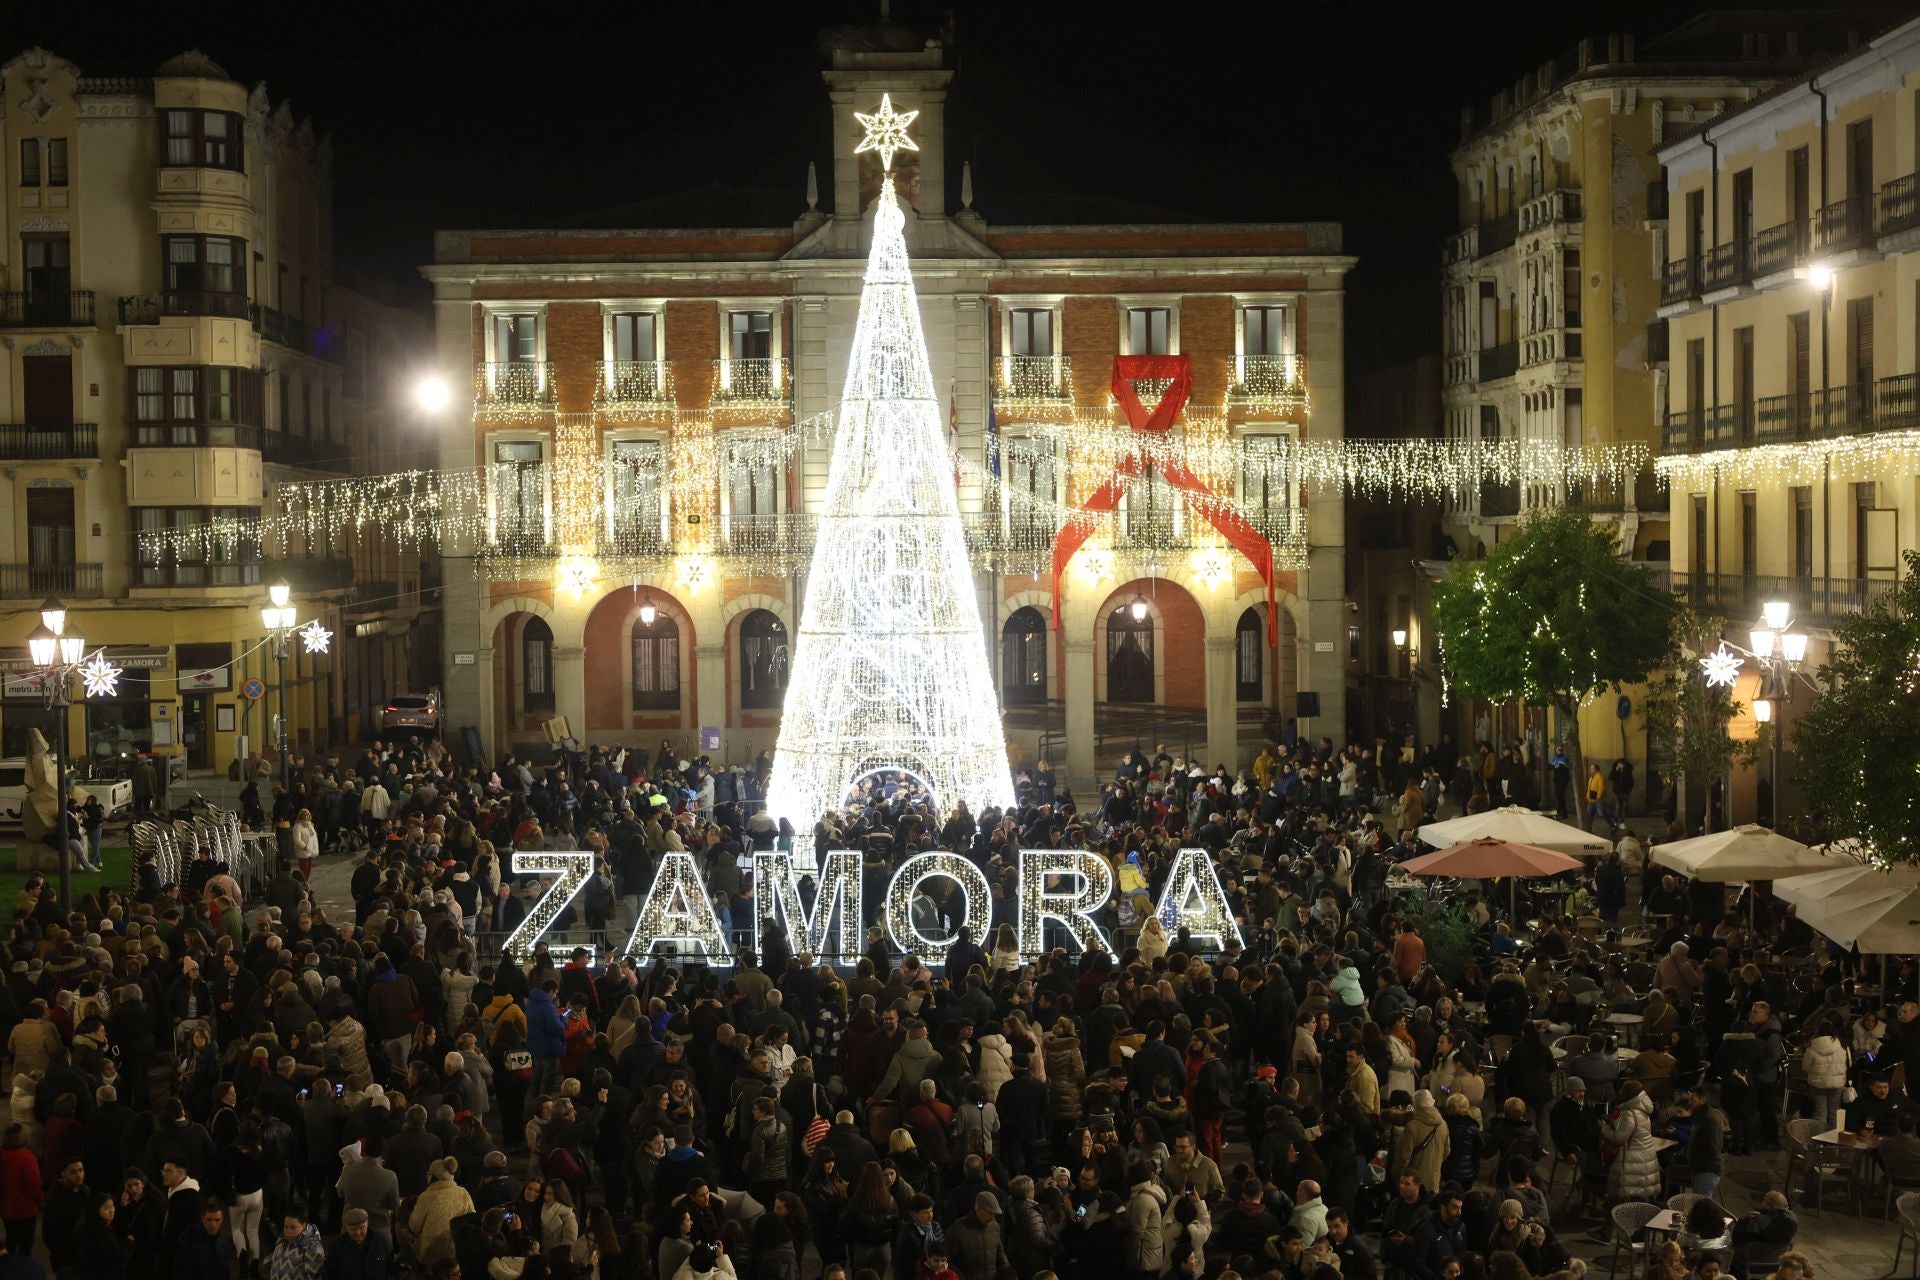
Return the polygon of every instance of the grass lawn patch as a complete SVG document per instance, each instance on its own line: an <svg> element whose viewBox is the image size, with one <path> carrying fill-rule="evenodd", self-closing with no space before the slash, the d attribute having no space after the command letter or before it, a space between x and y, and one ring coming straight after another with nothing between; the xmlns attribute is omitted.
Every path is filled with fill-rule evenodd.
<svg viewBox="0 0 1920 1280"><path fill-rule="evenodd" d="M125 895L131 882L131 848L125 845L103 844L101 851L105 870L99 873L88 873L75 866L72 877L73 891L76 899L88 893L96 893L103 889L115 889ZM43 874L50 883L58 885L58 872L37 873L15 870L12 843L0 845L0 911L11 912L17 895L32 875Z"/></svg>

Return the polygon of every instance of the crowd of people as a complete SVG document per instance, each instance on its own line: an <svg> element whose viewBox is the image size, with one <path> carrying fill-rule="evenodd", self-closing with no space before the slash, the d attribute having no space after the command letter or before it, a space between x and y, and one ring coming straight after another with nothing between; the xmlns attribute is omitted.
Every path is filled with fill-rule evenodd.
<svg viewBox="0 0 1920 1280"><path fill-rule="evenodd" d="M1803 1102L1824 1115L1853 1084L1889 1159L1920 1157L1911 1114L1888 1069L1920 1052L1913 966L1898 969L1895 1025L1853 1016L1848 962L1816 958L1799 979L1763 959L1814 940L1763 896L1752 930L1714 893L1661 877L1631 840L1564 894L1532 881L1517 901L1468 885L1436 898L1390 892L1393 865L1411 850L1408 793L1358 796L1359 758L1323 744L1271 749L1242 774L1136 750L1084 811L1044 765L1022 774L1014 810L936 813L910 778L880 775L810 832L816 850L855 848L876 876L918 850L945 847L976 862L993 888L989 934L962 933L939 964L893 952L877 927L857 958L798 954L777 927L724 968L691 954L608 957L665 852L695 854L724 920L753 934L751 851L791 846L797 834L751 803L766 768L725 776L676 754L593 750L549 764L456 765L436 744L377 745L353 758L302 762L271 805L286 851L261 903L205 858L167 885L146 865L133 888L63 904L37 879L21 893L0 1013L14 1094L0 1149L1 1277L43 1256L57 1277L312 1280L402 1275L633 1280L1035 1280L1112 1274L1343 1280L1579 1276L1568 1233L1609 1226L1606 1205L1698 1195L1677 1235L1632 1241L1649 1278L1811 1277L1786 1199L1720 1214L1725 1152L1779 1142L1789 1036L1805 1037ZM1017 849L1084 847L1111 859L1121 891L1097 918L1115 953L1021 955L1012 927ZM1244 938L1206 949L1152 910L1176 850L1209 849ZM596 849L604 858L527 963L500 955L500 942L541 897L543 881L509 873L511 850ZM308 875L328 859L354 859L347 903L316 901ZM1633 876L1657 971L1618 945ZM1604 1015L1633 1008L1641 1018L1638 1056L1623 1064ZM931 919L960 915L938 878L925 885Z"/></svg>

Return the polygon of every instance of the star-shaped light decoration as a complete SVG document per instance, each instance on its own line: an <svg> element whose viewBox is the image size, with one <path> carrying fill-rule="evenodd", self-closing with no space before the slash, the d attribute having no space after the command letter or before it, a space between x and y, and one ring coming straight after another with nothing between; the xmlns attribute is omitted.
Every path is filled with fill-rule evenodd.
<svg viewBox="0 0 1920 1280"><path fill-rule="evenodd" d="M593 587L597 579L597 564L592 556L575 555L564 558L558 566L559 585L571 593L576 601L581 600Z"/></svg>
<svg viewBox="0 0 1920 1280"><path fill-rule="evenodd" d="M704 556L691 555L680 558L676 563L676 573L675 584L693 594L697 594L702 588L712 583L712 571L710 563Z"/></svg>
<svg viewBox="0 0 1920 1280"><path fill-rule="evenodd" d="M1716 650L1698 661L1708 686L1730 687L1734 684L1740 672L1742 664L1740 657L1722 643Z"/></svg>
<svg viewBox="0 0 1920 1280"><path fill-rule="evenodd" d="M307 654L328 653L332 632L322 626L317 619L309 622L299 633Z"/></svg>
<svg viewBox="0 0 1920 1280"><path fill-rule="evenodd" d="M1191 566L1198 580L1210 589L1217 589L1232 582L1234 574L1233 554L1224 547L1216 545L1205 545L1192 552Z"/></svg>
<svg viewBox="0 0 1920 1280"><path fill-rule="evenodd" d="M118 680L123 669L112 666L105 657L104 652L98 652L80 670L84 685L86 697L96 697L110 698L116 696Z"/></svg>
<svg viewBox="0 0 1920 1280"><path fill-rule="evenodd" d="M1099 546L1086 546L1076 556L1080 577L1089 586L1094 586L1113 577L1114 557L1110 549Z"/></svg>
<svg viewBox="0 0 1920 1280"><path fill-rule="evenodd" d="M873 151L878 153L884 170L890 171L893 155L900 150L919 151L918 145L906 134L906 128L917 118L918 110L898 114L892 110L889 94L884 94L879 110L871 115L855 112L856 119L866 131L866 135L855 150L855 154Z"/></svg>

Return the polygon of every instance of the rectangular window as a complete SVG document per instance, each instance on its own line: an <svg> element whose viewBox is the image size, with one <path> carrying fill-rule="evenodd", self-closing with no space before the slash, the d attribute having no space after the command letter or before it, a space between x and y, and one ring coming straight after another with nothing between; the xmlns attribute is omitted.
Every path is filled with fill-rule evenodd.
<svg viewBox="0 0 1920 1280"><path fill-rule="evenodd" d="M1010 313L1010 338L1011 354L1017 357L1050 357L1055 354L1053 316L1051 309L1035 308L1015 308Z"/></svg>
<svg viewBox="0 0 1920 1280"><path fill-rule="evenodd" d="M1870 515L1877 506L1877 481L1852 483L1855 521L1854 538L1855 560L1855 577L1867 577L1872 543L1870 528Z"/></svg>
<svg viewBox="0 0 1920 1280"><path fill-rule="evenodd" d="M243 170L243 125L237 113L176 108L162 112L166 161L169 166L218 168L238 171Z"/></svg>
<svg viewBox="0 0 1920 1280"><path fill-rule="evenodd" d="M208 384L207 417L209 421L222 422L237 422L238 394L238 369L221 367L208 370Z"/></svg>
<svg viewBox="0 0 1920 1280"><path fill-rule="evenodd" d="M170 419L177 421L190 422L199 418L198 388L199 384L199 370L192 368L176 368L169 370Z"/></svg>
<svg viewBox="0 0 1920 1280"><path fill-rule="evenodd" d="M778 515L779 468L777 463L763 457L733 456L730 450L727 469L729 505L728 513L731 520Z"/></svg>
<svg viewBox="0 0 1920 1280"><path fill-rule="evenodd" d="M1286 308L1277 306L1251 306L1242 309L1243 329L1243 354L1250 356L1278 356L1285 353Z"/></svg>
<svg viewBox="0 0 1920 1280"><path fill-rule="evenodd" d="M1005 480L1003 490L1009 531L1036 538L1050 540L1056 532L1046 514L1057 499L1056 443L1052 438L1014 437L1004 439L1002 464Z"/></svg>
<svg viewBox="0 0 1920 1280"><path fill-rule="evenodd" d="M494 474L496 529L498 538L537 545L545 543L545 500L542 469L543 447L541 441L507 441L496 443L494 451Z"/></svg>
<svg viewBox="0 0 1920 1280"><path fill-rule="evenodd" d="M771 359L772 313L764 311L734 312L729 314L729 356L735 360L762 360Z"/></svg>
<svg viewBox="0 0 1920 1280"><path fill-rule="evenodd" d="M614 360L622 362L653 361L657 359L657 316L650 312L618 313L612 316Z"/></svg>
<svg viewBox="0 0 1920 1280"><path fill-rule="evenodd" d="M1571 248L1564 251L1562 271L1562 304L1565 327L1578 329L1581 325L1582 273L1580 250Z"/></svg>
<svg viewBox="0 0 1920 1280"><path fill-rule="evenodd" d="M1744 578L1752 579L1757 572L1757 540L1758 536L1757 505L1757 492L1748 490L1739 492L1741 555L1741 571Z"/></svg>
<svg viewBox="0 0 1920 1280"><path fill-rule="evenodd" d="M1135 355L1160 355L1169 354L1171 310L1164 307L1140 307L1128 309L1129 353Z"/></svg>
<svg viewBox="0 0 1920 1280"><path fill-rule="evenodd" d="M1273 525L1284 521L1294 502L1294 485L1290 470L1290 448L1294 438L1289 434L1260 434L1251 432L1241 437L1242 449L1241 495L1242 509L1265 534Z"/></svg>
<svg viewBox="0 0 1920 1280"><path fill-rule="evenodd" d="M142 534L157 535L169 529L193 528L216 524L237 528L257 525L259 508L135 507L134 560L137 586L231 586L255 584L261 580L261 549L257 539L233 533L216 533L207 538L186 539L165 554L143 544Z"/></svg>
<svg viewBox="0 0 1920 1280"><path fill-rule="evenodd" d="M64 187L68 185L68 163L67 140L63 138L47 139L47 162L46 169L47 185L51 187Z"/></svg>
<svg viewBox="0 0 1920 1280"><path fill-rule="evenodd" d="M168 309L171 314L243 315L245 306L244 279L236 264L245 261L245 242L236 238L220 236L175 235L163 237L163 256Z"/></svg>
<svg viewBox="0 0 1920 1280"><path fill-rule="evenodd" d="M1873 122L1870 117L1849 124L1847 132L1847 196L1850 201L1871 201L1874 191Z"/></svg>
<svg viewBox="0 0 1920 1280"><path fill-rule="evenodd" d="M538 360L538 313L497 313L492 316L493 360L498 363L532 363Z"/></svg>
<svg viewBox="0 0 1920 1280"><path fill-rule="evenodd" d="M165 370L157 367L142 367L134 369L136 421L144 423L165 421L167 417L167 403L164 391L164 380Z"/></svg>
<svg viewBox="0 0 1920 1280"><path fill-rule="evenodd" d="M1810 159L1809 147L1794 148L1789 154L1789 192L1793 223L1797 227L1796 242L1803 250L1808 241L1811 206Z"/></svg>
<svg viewBox="0 0 1920 1280"><path fill-rule="evenodd" d="M1799 580L1813 577L1815 521L1811 486L1798 486L1791 489L1793 520L1794 557L1793 574Z"/></svg>
<svg viewBox="0 0 1920 1280"><path fill-rule="evenodd" d="M614 480L609 515L609 533L616 546L624 550L630 545L633 551L660 546L666 536L666 465L664 443L658 440L622 440L613 442L611 453Z"/></svg>
<svg viewBox="0 0 1920 1280"><path fill-rule="evenodd" d="M38 187L42 185L41 140L37 138L21 139L20 148L20 185L24 187Z"/></svg>
<svg viewBox="0 0 1920 1280"><path fill-rule="evenodd" d="M1497 440L1502 436L1497 406L1488 404L1479 405L1481 439L1487 441Z"/></svg>
<svg viewBox="0 0 1920 1280"><path fill-rule="evenodd" d="M1733 174L1732 191L1732 241L1744 258L1746 244L1752 235L1754 194L1752 170L1748 167Z"/></svg>

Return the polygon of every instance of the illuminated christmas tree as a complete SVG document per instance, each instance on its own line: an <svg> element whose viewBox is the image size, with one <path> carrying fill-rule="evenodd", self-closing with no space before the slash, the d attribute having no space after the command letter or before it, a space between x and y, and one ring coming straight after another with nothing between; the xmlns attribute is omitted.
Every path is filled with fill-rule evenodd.
<svg viewBox="0 0 1920 1280"><path fill-rule="evenodd" d="M840 806L859 779L883 770L903 770L930 787L942 812L964 800L973 811L1012 804L1012 788L940 407L923 334L904 236L905 219L888 172L877 201L873 238L804 608L797 636L768 799L771 813L791 820L805 843L821 813ZM859 117L868 132L859 150L876 150L888 170L895 149L917 149L903 131L915 113L895 114L884 97L879 114Z"/></svg>

